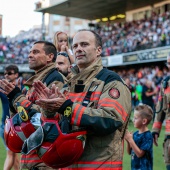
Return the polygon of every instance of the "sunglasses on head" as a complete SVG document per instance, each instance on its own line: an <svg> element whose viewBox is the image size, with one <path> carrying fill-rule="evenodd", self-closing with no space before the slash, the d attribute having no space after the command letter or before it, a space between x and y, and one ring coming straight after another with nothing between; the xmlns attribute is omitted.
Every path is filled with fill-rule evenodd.
<svg viewBox="0 0 170 170"><path fill-rule="evenodd" d="M4 75L11 75L16 73L10 72L5 72Z"/></svg>
<svg viewBox="0 0 170 170"><path fill-rule="evenodd" d="M56 56L61 55L67 58L68 58L68 59L71 65L71 61L69 55L65 52L60 52L56 54L58 55Z"/></svg>

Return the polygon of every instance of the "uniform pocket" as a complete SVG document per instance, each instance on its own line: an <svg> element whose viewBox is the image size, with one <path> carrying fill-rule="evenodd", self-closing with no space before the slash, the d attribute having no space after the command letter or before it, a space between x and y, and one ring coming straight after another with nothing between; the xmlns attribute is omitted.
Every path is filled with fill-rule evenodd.
<svg viewBox="0 0 170 170"><path fill-rule="evenodd" d="M95 136L95 135L90 137L91 139L91 141L90 142L93 148L106 148L110 147L108 148L112 147L112 143L114 136L114 134L108 134L110 135L100 136Z"/></svg>

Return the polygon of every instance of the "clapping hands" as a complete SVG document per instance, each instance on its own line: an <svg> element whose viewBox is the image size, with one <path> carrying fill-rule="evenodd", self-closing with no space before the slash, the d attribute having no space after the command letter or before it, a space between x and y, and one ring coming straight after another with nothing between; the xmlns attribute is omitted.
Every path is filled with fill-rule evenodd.
<svg viewBox="0 0 170 170"><path fill-rule="evenodd" d="M65 96L59 91L58 87L56 87L54 83L51 88L52 89L50 89L44 85L41 81L36 81L38 82L34 82L33 85L35 89L35 93L36 92L39 99L34 102L41 107L41 108L47 112L57 112L61 106L66 100Z"/></svg>

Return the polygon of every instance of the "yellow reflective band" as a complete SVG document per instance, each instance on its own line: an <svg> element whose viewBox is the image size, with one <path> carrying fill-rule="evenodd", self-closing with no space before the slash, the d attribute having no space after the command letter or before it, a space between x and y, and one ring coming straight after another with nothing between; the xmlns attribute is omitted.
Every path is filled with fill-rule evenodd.
<svg viewBox="0 0 170 170"><path fill-rule="evenodd" d="M70 117L68 116L70 116L72 112L72 108L69 106L65 108L67 109L64 111L64 116Z"/></svg>
<svg viewBox="0 0 170 170"><path fill-rule="evenodd" d="M19 106L17 108L18 113L20 117L23 121L27 121L28 120L28 116L26 110L23 108L25 107Z"/></svg>

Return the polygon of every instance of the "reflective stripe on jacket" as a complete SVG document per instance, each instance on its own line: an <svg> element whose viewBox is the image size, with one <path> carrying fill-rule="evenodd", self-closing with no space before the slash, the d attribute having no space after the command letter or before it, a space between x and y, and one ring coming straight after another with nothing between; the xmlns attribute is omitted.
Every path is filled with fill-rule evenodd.
<svg viewBox="0 0 170 170"><path fill-rule="evenodd" d="M123 80L114 72L109 70L105 70L104 73L99 76L97 76L103 68L102 63L100 58L95 63L90 66L70 79L68 83L69 86L65 88L65 94L67 88L68 92L68 98L72 100L73 102L71 120L71 124L76 128L77 126L82 127L86 127L88 132L84 151L78 162L66 168L62 168L62 170L68 170L72 169L77 170L90 170L94 169L107 170L122 170L123 147L123 143L121 138L122 132L122 128L128 116L131 112L131 94L127 86L125 85ZM90 101L83 100L89 91L91 91ZM83 102L88 103L87 107L83 106Z"/></svg>
<svg viewBox="0 0 170 170"><path fill-rule="evenodd" d="M34 89L32 85L34 81L38 80L43 81L44 79L48 74L51 70L55 68L55 64L53 63L51 63L40 70L25 83L28 87L29 85L29 89L27 93L27 96L23 95L23 94L18 96L13 103L13 105L16 109L15 103L17 102L21 103L19 104L25 108L31 106L30 110L31 109L37 110L37 112L40 112L40 109L38 105L34 104L35 100L36 100L36 96L34 94ZM36 151L34 151L27 155L21 155L21 169L29 169L32 167L38 166L47 167L47 169L52 169L48 167L43 163L42 162L36 153ZM63 75L62 75L58 72L56 76L55 74L54 81L49 84L48 86L49 88L52 84L56 84L56 86L60 89L62 88L64 83L66 83L66 80ZM28 99L29 97L29 101Z"/></svg>
<svg viewBox="0 0 170 170"><path fill-rule="evenodd" d="M166 87L164 87L165 85L164 79L163 82L162 82L160 91L158 101L156 108L156 113L153 126L152 128L152 132L156 132L156 133L160 134L160 130L161 132L163 122L165 121L165 136L170 135L170 79L167 77L166 79L168 78L167 82L166 83Z"/></svg>

